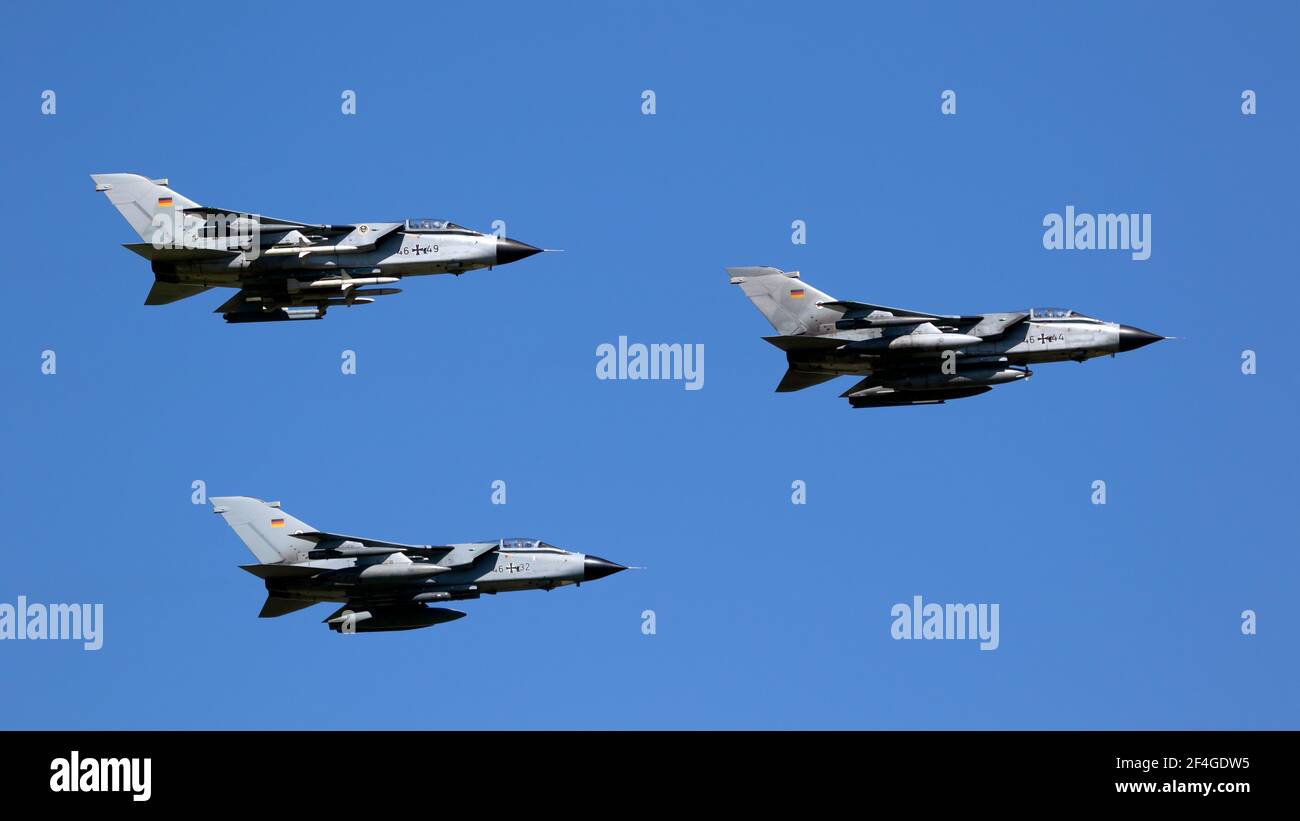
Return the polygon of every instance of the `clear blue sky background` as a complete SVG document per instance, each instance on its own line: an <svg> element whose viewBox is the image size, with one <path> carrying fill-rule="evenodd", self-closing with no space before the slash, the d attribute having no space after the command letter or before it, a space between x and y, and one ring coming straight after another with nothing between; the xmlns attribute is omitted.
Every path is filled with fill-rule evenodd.
<svg viewBox="0 0 1300 821"><path fill-rule="evenodd" d="M8 8L0 45L7 249L2 371L4 555L0 600L104 602L107 640L97 654L63 642L0 642L0 726L94 728L1066 728L1297 727L1296 354L1297 14L1290 4L921 5L711 4L250 4L107 7L47 2ZM119 246L135 237L86 175L122 171L162 177L200 203L324 223L440 216L483 229L503 218L518 239L568 251L469 276L409 280L402 295L310 323L228 327L213 313L222 293L147 309L148 265ZM1032 380L947 406L855 412L836 396L848 380L777 397L783 356L759 339L772 331L722 272L744 263L784 266L837 297L954 313L1056 304L1182 338L1116 358L1040 367ZM528 535L649 569L570 589L465 602L468 619L432 630L340 638L319 625L325 606L271 621L255 618L265 592L236 566L252 558L219 518L189 502L195 478L213 493L262 496L318 527L419 543ZM1043 250L1041 219L1066 207L1153 214L1153 256ZM929 602L999 602L1002 646L891 640L889 608L920 593ZM596 346L617 339L705 344L706 386L596 380ZM958 116L940 116L940 91L958 91ZM508 481L508 506L490 505L492 480ZM1240 612L1258 611L1259 635L1241 635ZM40 116L41 90L57 91L57 116ZM1093 479L1108 481L1108 505L1089 504ZM790 244L791 220L807 220L808 245ZM357 351L359 374L339 374L342 350ZM658 92L658 115L640 114L642 89ZM1239 113L1244 88L1258 92L1258 115ZM358 115L340 114L342 90L358 92ZM1246 348L1259 352L1259 375L1240 374ZM808 482L808 505L789 503L793 480ZM39 373L45 348L58 352L58 375ZM657 611L657 636L639 631L644 609Z"/></svg>

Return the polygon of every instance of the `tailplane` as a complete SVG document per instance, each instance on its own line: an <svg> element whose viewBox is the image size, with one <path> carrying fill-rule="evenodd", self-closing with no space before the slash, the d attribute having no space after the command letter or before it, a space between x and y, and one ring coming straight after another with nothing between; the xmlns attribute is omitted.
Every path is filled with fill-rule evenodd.
<svg viewBox="0 0 1300 821"><path fill-rule="evenodd" d="M158 278L146 296L145 305L158 305L169 304L193 296L208 290L210 286L184 283L176 283L166 282Z"/></svg>
<svg viewBox="0 0 1300 821"><path fill-rule="evenodd" d="M318 601L309 599L293 598L280 596L270 592L259 614L259 618L274 618L315 605Z"/></svg>
<svg viewBox="0 0 1300 821"><path fill-rule="evenodd" d="M787 371L777 387L775 392L791 392L805 389L837 378L840 374L799 370L792 365Z"/></svg>

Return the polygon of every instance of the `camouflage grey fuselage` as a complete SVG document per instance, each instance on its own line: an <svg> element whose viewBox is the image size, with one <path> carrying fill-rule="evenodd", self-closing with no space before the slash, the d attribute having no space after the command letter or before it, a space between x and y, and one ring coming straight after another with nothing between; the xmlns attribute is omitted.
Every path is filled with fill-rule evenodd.
<svg viewBox="0 0 1300 821"><path fill-rule="evenodd" d="M772 267L728 268L731 283L739 285L781 335L765 339L787 353L789 370L776 390L783 392L798 390L847 374L865 377L842 395L855 407L936 404L985 392L995 386L1031 376L1027 365L1070 360L1080 361L1134 349L1164 338L1130 326L1100 320L1068 310L1053 309L962 315L941 315L835 299L800 280L799 272L784 272Z"/></svg>
<svg viewBox="0 0 1300 821"><path fill-rule="evenodd" d="M239 288L239 293L216 309L230 322L257 322L322 318L329 307L368 304L378 297L400 292L389 286L407 277L440 274L459 274L524 259L543 250L505 237L475 231L444 220L427 219L335 225L310 224L200 206L169 188L164 180L150 180L135 174L92 174L97 190L104 192L144 241L125 246L150 261L156 282L145 304L167 304L216 287Z"/></svg>

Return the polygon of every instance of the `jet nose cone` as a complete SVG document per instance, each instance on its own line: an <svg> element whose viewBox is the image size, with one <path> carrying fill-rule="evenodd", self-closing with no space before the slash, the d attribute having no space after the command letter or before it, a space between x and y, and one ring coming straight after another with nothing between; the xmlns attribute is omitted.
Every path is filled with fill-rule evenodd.
<svg viewBox="0 0 1300 821"><path fill-rule="evenodd" d="M542 249L509 238L499 237L496 244L496 264L501 265L520 260L542 252Z"/></svg>
<svg viewBox="0 0 1300 821"><path fill-rule="evenodd" d="M1119 341L1118 352L1124 352L1136 349L1164 339L1161 335L1154 334L1132 326L1122 325L1119 328Z"/></svg>
<svg viewBox="0 0 1300 821"><path fill-rule="evenodd" d="M586 555L584 565L584 581L593 581L621 571L627 569L626 567L592 555Z"/></svg>

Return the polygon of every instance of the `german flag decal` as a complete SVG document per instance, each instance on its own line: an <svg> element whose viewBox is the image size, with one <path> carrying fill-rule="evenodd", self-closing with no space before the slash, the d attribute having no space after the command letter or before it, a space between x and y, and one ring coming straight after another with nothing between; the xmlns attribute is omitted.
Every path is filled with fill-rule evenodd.
<svg viewBox="0 0 1300 821"><path fill-rule="evenodd" d="M280 519L272 519L270 525L273 528L284 527L284 521L281 517Z"/></svg>
<svg viewBox="0 0 1300 821"><path fill-rule="evenodd" d="M173 204L173 198L169 196L164 197L158 197L157 203L159 207L171 207Z"/></svg>
<svg viewBox="0 0 1300 821"><path fill-rule="evenodd" d="M792 299L800 299L804 298L805 293L804 289L793 289L788 293Z"/></svg>

